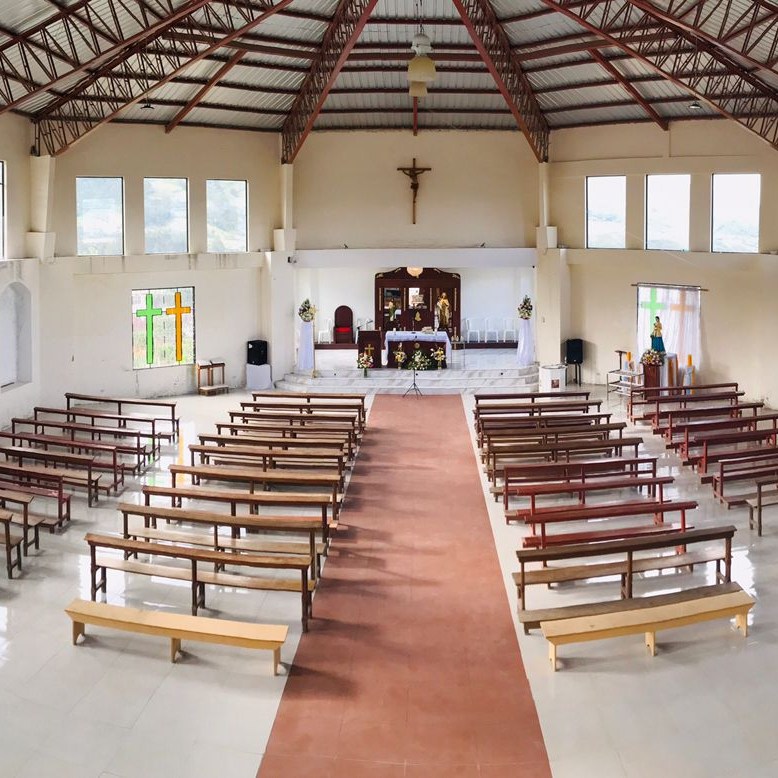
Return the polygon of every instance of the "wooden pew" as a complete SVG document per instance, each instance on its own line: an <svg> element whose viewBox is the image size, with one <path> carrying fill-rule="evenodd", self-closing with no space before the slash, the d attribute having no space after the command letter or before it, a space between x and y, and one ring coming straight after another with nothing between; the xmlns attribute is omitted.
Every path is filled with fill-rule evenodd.
<svg viewBox="0 0 778 778"><path fill-rule="evenodd" d="M30 546L34 546L37 551L39 547L39 528L43 521L43 517L30 514L29 508L34 498L32 494L0 488L0 508L7 509L8 503L19 506L21 512L11 511L11 520L13 524L21 525L23 534L23 542L22 547L23 553L26 557ZM29 539L31 528L33 532L33 539Z"/></svg>
<svg viewBox="0 0 778 778"><path fill-rule="evenodd" d="M533 534L523 538L523 544L526 548L599 541L666 533L677 530L687 530L686 511L697 508L697 501L669 501L642 500L631 502L609 503L568 508L563 507L558 511L526 517L524 521L532 526ZM548 528L572 521L586 521L609 519L624 519L640 517L653 514L654 520L653 525L632 527L617 527L610 524L607 529L584 530L548 535ZM664 518L666 513L680 512L680 524L664 524ZM540 534L534 534L536 525L540 526Z"/></svg>
<svg viewBox="0 0 778 778"><path fill-rule="evenodd" d="M523 485L550 481L561 482L582 481L586 482L603 478L636 476L656 477L657 461L655 457L639 457L637 458L608 458L592 460L581 460L558 463L531 463L516 465L506 465L503 477L502 493L504 509L508 510L510 497L517 494L517 489Z"/></svg>
<svg viewBox="0 0 778 778"><path fill-rule="evenodd" d="M660 434L671 440L678 424L698 419L716 419L737 418L750 411L755 416L764 406L764 402L743 402L732 405L726 405L665 410L660 411L659 415L654 415L651 420L653 434Z"/></svg>
<svg viewBox="0 0 778 778"><path fill-rule="evenodd" d="M739 386L737 382L726 382L722 383L702 384L687 387L675 386L662 386L658 387L630 386L627 405L628 416L632 416L634 404L650 402L661 396L674 396L682 394L690 395L706 395L712 392L717 393L724 391L739 391Z"/></svg>
<svg viewBox="0 0 778 778"><path fill-rule="evenodd" d="M196 486L175 488L149 485L144 485L142 491L146 505L150 505L151 496L170 498L172 507L181 506L183 499L187 499L214 502L230 506L231 515L237 516L237 505L247 505L253 515L259 507L282 508L318 508L321 513L321 529L326 555L330 537L330 524L328 517L331 501L331 494L262 492L254 493L241 491L208 489Z"/></svg>
<svg viewBox="0 0 778 778"><path fill-rule="evenodd" d="M737 627L745 637L747 633L747 616L756 601L735 582L709 587L701 587L670 595L664 595L620 601L601 613L541 622L543 634L549 642L549 656L553 669L557 670L557 646L572 643L643 633L649 653L654 656L656 652L655 633L660 630L679 627L719 618L735 618Z"/></svg>
<svg viewBox="0 0 778 778"><path fill-rule="evenodd" d="M612 413L594 413L586 414L578 413L576 414L556 414L541 416L522 416L507 418L479 418L476 422L476 431L479 447L483 448L488 439L511 438L517 431L561 427L589 427L604 424L609 424L612 417Z"/></svg>
<svg viewBox="0 0 778 778"><path fill-rule="evenodd" d="M34 435L44 436L46 429L60 430L61 433L69 433L70 439L77 445L80 441L104 443L104 438L108 437L115 441L131 440L135 442L126 445L121 442L112 442L118 452L135 458L136 464L134 469L138 473L145 467L148 461L154 457L156 452L154 448L149 449L142 442L150 436L140 431L114 427L101 426L97 427L78 423L55 420L12 418L11 434L21 434L16 431L17 427L31 427ZM77 431L86 434L90 438L82 438L76 437ZM62 436L63 441L69 439Z"/></svg>
<svg viewBox="0 0 778 778"><path fill-rule="evenodd" d="M609 457L622 457L627 449L633 449L635 459L638 455L638 449L643 442L641 437L621 437L602 440L564 440L554 444L536 445L504 445L490 450L487 471L493 486L496 487L498 475L504 472L506 468L520 459L530 458L535 460L544 458L548 461L557 462L561 459L567 462L571 461L571 457L589 455L593 453L601 453Z"/></svg>
<svg viewBox="0 0 778 778"><path fill-rule="evenodd" d="M196 465L196 458L199 454L200 464L261 465L263 470L279 468L307 468L320 466L337 471L340 478L339 488L343 488L344 477L346 468L345 455L342 450L315 448L293 448L282 450L265 447L258 447L243 445L204 445L190 444L191 465Z"/></svg>
<svg viewBox="0 0 778 778"><path fill-rule="evenodd" d="M763 521L762 523L763 508L774 505L778 505L778 466L775 474L765 476L755 479L756 495L748 498L745 501L749 510L749 528L752 530L756 528L758 532L758 536L762 536Z"/></svg>
<svg viewBox="0 0 778 778"><path fill-rule="evenodd" d="M527 402L507 404L503 406L486 408L478 411L477 418L487 417L491 418L551 415L562 413L568 414L573 413L587 414L594 409L594 413L601 413L602 400L574 400L566 401L555 401Z"/></svg>
<svg viewBox="0 0 778 778"><path fill-rule="evenodd" d="M778 449L771 447L762 447L750 452L741 452L740 456L727 459L721 459L718 463L718 472L703 477L703 482L708 479L712 482L714 496L722 503L728 507L745 504L747 500L755 496L755 492L735 494L725 494L726 486L734 483L751 482L778 474Z"/></svg>
<svg viewBox="0 0 778 778"><path fill-rule="evenodd" d="M695 406L705 403L715 406L719 404L732 406L738 404L740 399L746 393L742 391L729 391L696 395L679 394L675 395L667 395L643 401L636 401L633 405L644 405L650 408L647 412L639 416L633 412L628 418L632 421L651 421L654 416L658 417L663 408L667 410L666 406L674 406L678 409L685 409L690 405Z"/></svg>
<svg viewBox="0 0 778 778"><path fill-rule="evenodd" d="M7 463L12 459L16 461L21 470L31 473L59 474L64 484L86 488L88 503L89 507L98 499L100 474L94 474L92 468L94 457L42 450L26 447L0 446L0 456L4 456ZM42 467L38 466L24 465L29 460L45 463Z"/></svg>
<svg viewBox="0 0 778 778"><path fill-rule="evenodd" d="M702 452L698 454L688 453L682 464L694 466L700 474L708 473L709 465L723 459L736 458L762 447L767 448L776 446L776 430L751 430L731 432L717 432L701 433L697 435L690 448L702 447ZM757 446L746 448L728 448L722 451L717 448L723 446L737 446L744 443L755 443Z"/></svg>
<svg viewBox="0 0 778 778"><path fill-rule="evenodd" d="M513 402L523 400L527 400L531 402L556 399L567 400L574 400L579 399L588 400L590 396L590 392L586 390L565 390L554 392L529 392L507 393L482 393L474 395L475 405L474 413L479 407L506 402Z"/></svg>
<svg viewBox="0 0 778 778"><path fill-rule="evenodd" d="M305 401L294 402L288 401L281 403L270 400L255 400L240 402L241 409L258 413L262 413L295 410L301 414L310 415L323 412L329 415L341 416L345 418L356 418L358 432L364 431L365 421L363 417L364 405L360 402L332 402L320 401L314 405Z"/></svg>
<svg viewBox="0 0 778 778"><path fill-rule="evenodd" d="M353 459L358 442L353 430L337 430L330 428L318 428L310 426L303 428L296 426L280 425L273 422L265 424L256 422L244 423L216 422L217 434L222 435L225 431L236 437L269 437L274 436L280 441L293 441L296 446L301 438L307 441L314 439L319 441L321 445L333 444L342 446L346 449L349 459Z"/></svg>
<svg viewBox="0 0 778 778"><path fill-rule="evenodd" d="M176 416L176 402L167 400L136 398L118 398L76 393L65 392L66 408L70 409L75 401L96 404L108 404L115 405L117 415L123 416L123 407L146 407L167 409L167 416L155 417L160 421L169 421L171 425L171 432L175 438L179 436L180 418Z"/></svg>
<svg viewBox="0 0 778 778"><path fill-rule="evenodd" d="M7 575L9 579L13 579L13 569L17 568L21 574L22 568L21 548L25 540L24 536L12 531L13 516L11 512L6 510L0 510L0 524L2 527L0 530L0 542L5 548L6 565Z"/></svg>
<svg viewBox="0 0 778 778"><path fill-rule="evenodd" d="M778 432L778 413L771 413L752 416L743 416L739 417L697 421L674 425L673 435L681 435L680 439L670 439L665 436L665 445L669 448L677 449L682 457L686 456L700 433L765 429L759 427L759 423L768 422L773 432Z"/></svg>
<svg viewBox="0 0 778 778"><path fill-rule="evenodd" d="M75 407L68 409L37 406L33 408L33 418L37 420L44 416L64 416L67 421L75 422L80 418L89 420L90 426L99 431L102 425L97 422L102 421L116 422L118 427L127 428L128 423L139 425L147 429L148 437L152 442L152 446L158 454L161 450L161 440L169 441L173 439L172 433L165 433L157 430L157 419L147 416L114 414Z"/></svg>
<svg viewBox="0 0 778 778"><path fill-rule="evenodd" d="M628 475L620 478L606 478L589 482L581 481L536 483L523 485L516 487L516 495L529 498L530 503L527 507L506 512L506 522L511 520L524 521L532 516L550 512L557 512L569 506L557 505L537 508L537 497L557 497L561 495L577 496L577 506L586 505L586 494L601 491L617 491L625 489L648 489L649 494L657 496L659 502L664 502L664 486L672 484L675 480L673 476L646 477Z"/></svg>
<svg viewBox="0 0 778 778"><path fill-rule="evenodd" d="M303 401L315 407L321 401L325 402L341 401L347 403L357 401L361 406L361 419L364 424L366 420L366 395L357 393L333 393L309 392L303 393L273 390L274 391L252 391L252 400L271 400L283 404L285 400Z"/></svg>
<svg viewBox="0 0 778 778"><path fill-rule="evenodd" d="M66 493L61 478L53 477L52 481L54 485L49 488L41 486L37 486L16 478L14 474L5 474L0 471L0 489L9 490L15 493L48 499L52 499L56 501L57 516L52 516L45 514L36 515L28 513L28 522L46 526L52 533L57 528L62 528L71 518L70 494Z"/></svg>
<svg viewBox="0 0 778 778"><path fill-rule="evenodd" d="M10 440L13 445L26 443L30 448L39 447L46 451L52 448L61 448L70 453L78 454L87 450L93 457L92 468L105 470L113 474L113 482L111 487L105 487L108 493L112 487L116 494L125 481L125 471L127 465L119 460L120 452L119 447L112 444L89 441L78 441L56 436L40 435L29 433L17 433L0 431L0 439ZM109 455L110 459L101 459L98 455L102 453ZM135 467L129 467L132 472L138 474Z"/></svg>
<svg viewBox="0 0 778 778"><path fill-rule="evenodd" d="M189 475L195 485L202 479L242 483L247 483L252 493L259 487L268 488L272 485L315 487L329 489L331 494L332 517L335 522L338 518L340 477L336 472L328 473L317 471L264 471L258 468L244 467L195 466L172 464L168 468L171 475L171 485L175 490L178 476Z"/></svg>
<svg viewBox="0 0 778 778"><path fill-rule="evenodd" d="M311 448L344 454L348 460L347 447L343 438L328 439L315 437L311 438L301 437L271 436L258 436L238 434L221 435L217 434L198 434L200 445L209 444L220 446L234 446L241 445L261 447L273 451L281 452L291 448L298 450ZM246 425L229 425L244 429Z"/></svg>
<svg viewBox="0 0 778 778"><path fill-rule="evenodd" d="M516 553L521 569L512 575L517 588L520 620L526 633L540 625L541 618L526 608L526 588L533 585L550 585L619 576L621 598L633 598L635 576L647 572L690 567L715 561L716 580L723 583L731 580L732 560L732 540L736 530L733 525L724 526L675 532L653 537L621 539L592 544L563 545L539 549L519 549ZM689 552L687 546L716 543L724 543L714 548L704 548ZM574 564L548 566L554 563L567 561ZM526 569L533 564L542 565L537 569ZM583 561L600 558L595 563ZM651 556L639 556L649 551ZM675 551L668 555L663 551Z"/></svg>
<svg viewBox="0 0 778 778"><path fill-rule="evenodd" d="M156 577L190 581L192 615L196 616L199 608L205 608L205 584L250 589L284 591L300 591L302 596L302 626L304 633L308 628L308 620L311 615L311 599L308 572L313 560L307 555L267 555L218 551L172 544L129 540L118 536L89 533L84 537L90 549L91 600L96 600L98 591L107 594L107 569L129 573L137 573ZM246 567L256 570L295 570L301 573L299 587L293 580L242 575L224 571L216 572L203 570L206 565L218 567ZM98 549L108 549L122 552L125 556L144 554L188 561L187 567L173 567L103 554L97 555Z"/></svg>
<svg viewBox="0 0 778 778"><path fill-rule="evenodd" d="M67 482L62 470L28 465L22 466L0 461L0 486L27 491L32 494L56 499L58 504L58 514L56 520L52 517L45 523L51 530L55 527L62 527L64 522L70 520L70 503L64 499L64 484ZM65 511L59 508L65 505Z"/></svg>
<svg viewBox="0 0 778 778"><path fill-rule="evenodd" d="M122 516L122 534L124 538L188 543L194 545L203 545L219 550L247 551L261 553L280 553L309 554L314 562L311 569L312 579L318 580L320 569L320 557L324 550L323 543L317 544L316 533L321 531L320 519L307 516L233 516L209 511L120 503L117 507ZM296 534L307 536L307 543L286 540L272 541L259 537L240 537L243 529L254 532ZM159 520L170 522L184 522L210 528L210 533L196 533L156 529ZM129 517L143 518L143 528L130 527ZM230 536L218 533L221 527L230 530Z"/></svg>
<svg viewBox="0 0 778 778"><path fill-rule="evenodd" d="M86 624L143 634L164 636L171 639L170 652L171 663L175 661L182 648L182 640L238 646L246 648L271 650L273 654L273 674L277 675L280 658L280 650L287 637L288 629L287 625L268 625L132 608L74 599L64 610L72 620L72 641L75 646L80 636L85 636Z"/></svg>

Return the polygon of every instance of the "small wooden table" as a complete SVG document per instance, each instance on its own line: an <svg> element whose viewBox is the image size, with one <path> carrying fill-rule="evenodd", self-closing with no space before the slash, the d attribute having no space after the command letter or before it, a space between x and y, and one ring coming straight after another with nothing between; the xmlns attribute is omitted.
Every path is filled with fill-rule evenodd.
<svg viewBox="0 0 778 778"><path fill-rule="evenodd" d="M197 373L198 394L209 395L229 392L229 388L225 381L225 362L211 362L206 364L197 363L196 367ZM219 380L215 383L214 376L215 371L219 371Z"/></svg>

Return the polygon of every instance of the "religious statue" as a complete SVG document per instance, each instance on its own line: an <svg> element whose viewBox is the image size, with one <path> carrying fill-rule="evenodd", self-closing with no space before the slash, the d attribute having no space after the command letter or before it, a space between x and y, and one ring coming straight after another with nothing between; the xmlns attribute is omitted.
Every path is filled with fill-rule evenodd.
<svg viewBox="0 0 778 778"><path fill-rule="evenodd" d="M436 303L436 312L438 319L438 325L439 329L447 330L450 323L450 304L446 292L442 292L439 297Z"/></svg>
<svg viewBox="0 0 778 778"><path fill-rule="evenodd" d="M663 340L662 333L662 325L659 316L656 316L654 326L651 333L651 348L660 353L664 354L666 350Z"/></svg>
<svg viewBox="0 0 778 778"><path fill-rule="evenodd" d="M389 329L395 329L398 316L400 312L394 300L389 300L387 307L387 311L389 323Z"/></svg>

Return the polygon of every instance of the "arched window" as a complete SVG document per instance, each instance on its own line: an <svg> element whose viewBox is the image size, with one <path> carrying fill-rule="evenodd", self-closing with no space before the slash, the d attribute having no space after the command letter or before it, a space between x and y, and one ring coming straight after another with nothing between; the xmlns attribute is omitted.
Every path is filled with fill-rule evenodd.
<svg viewBox="0 0 778 778"><path fill-rule="evenodd" d="M30 291L20 282L13 282L5 287L0 296L0 388L31 380L31 318Z"/></svg>

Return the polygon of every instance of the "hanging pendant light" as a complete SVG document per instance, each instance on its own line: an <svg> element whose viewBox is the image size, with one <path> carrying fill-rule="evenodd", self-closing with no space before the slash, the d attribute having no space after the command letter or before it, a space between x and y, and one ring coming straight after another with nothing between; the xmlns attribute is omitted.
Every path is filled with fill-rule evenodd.
<svg viewBox="0 0 778 778"><path fill-rule="evenodd" d="M427 86L425 82L417 81L411 81L409 87L409 93L410 97L415 98L426 97L428 93Z"/></svg>
<svg viewBox="0 0 778 778"><path fill-rule="evenodd" d="M426 85L435 80L436 74L435 64L429 55L432 51L432 44L430 38L424 33L422 23L423 15L420 0L416 5L416 15L419 28L411 43L411 47L415 55L408 64L407 78L410 85L409 90L410 97L424 97L427 93Z"/></svg>

